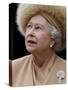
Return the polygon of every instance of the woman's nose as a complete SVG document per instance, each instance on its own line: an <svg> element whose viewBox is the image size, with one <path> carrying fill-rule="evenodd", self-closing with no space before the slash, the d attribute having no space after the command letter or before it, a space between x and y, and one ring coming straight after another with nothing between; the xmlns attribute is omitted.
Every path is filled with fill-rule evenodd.
<svg viewBox="0 0 68 90"><path fill-rule="evenodd" d="M27 31L27 34L31 36L35 35L34 34L34 27L31 27L33 28L29 28L31 29Z"/></svg>

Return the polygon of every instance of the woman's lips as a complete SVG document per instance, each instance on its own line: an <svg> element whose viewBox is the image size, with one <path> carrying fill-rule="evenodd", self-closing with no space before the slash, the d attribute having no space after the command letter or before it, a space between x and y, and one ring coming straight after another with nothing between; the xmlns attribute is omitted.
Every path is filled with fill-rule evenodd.
<svg viewBox="0 0 68 90"><path fill-rule="evenodd" d="M37 42L33 40L28 40L27 43L32 44L37 44Z"/></svg>

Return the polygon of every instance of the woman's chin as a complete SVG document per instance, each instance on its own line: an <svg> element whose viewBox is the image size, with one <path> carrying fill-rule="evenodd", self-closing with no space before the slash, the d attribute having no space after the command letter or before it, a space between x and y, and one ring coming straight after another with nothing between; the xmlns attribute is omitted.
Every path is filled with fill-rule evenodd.
<svg viewBox="0 0 68 90"><path fill-rule="evenodd" d="M32 47L26 47L27 51L31 53L36 52L36 48Z"/></svg>

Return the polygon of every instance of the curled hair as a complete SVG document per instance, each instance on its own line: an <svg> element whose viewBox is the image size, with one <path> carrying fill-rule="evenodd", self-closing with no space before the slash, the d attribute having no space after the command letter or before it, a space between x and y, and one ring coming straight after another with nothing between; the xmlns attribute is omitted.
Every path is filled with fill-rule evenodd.
<svg viewBox="0 0 68 90"><path fill-rule="evenodd" d="M53 47L55 51L58 51L61 46L61 32L57 30L54 26L48 23L48 29L52 37L55 41L55 43L54 47Z"/></svg>

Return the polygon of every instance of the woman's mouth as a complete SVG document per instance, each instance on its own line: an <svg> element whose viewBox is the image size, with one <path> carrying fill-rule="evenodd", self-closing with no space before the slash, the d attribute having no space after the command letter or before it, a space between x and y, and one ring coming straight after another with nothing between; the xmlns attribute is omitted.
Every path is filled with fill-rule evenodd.
<svg viewBox="0 0 68 90"><path fill-rule="evenodd" d="M37 44L37 42L32 40L28 40L27 43L30 44Z"/></svg>

